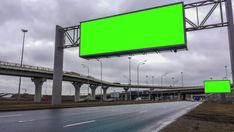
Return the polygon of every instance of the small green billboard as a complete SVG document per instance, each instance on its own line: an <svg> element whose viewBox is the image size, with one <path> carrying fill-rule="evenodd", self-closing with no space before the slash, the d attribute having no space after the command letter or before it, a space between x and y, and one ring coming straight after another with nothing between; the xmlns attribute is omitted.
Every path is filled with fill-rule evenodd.
<svg viewBox="0 0 234 132"><path fill-rule="evenodd" d="M182 3L178 3L152 8L142 10L113 16L86 21L81 22L80 27L80 57L88 59L93 58L97 58L115 56L132 54L161 51L183 49L187 48L186 43L185 21L184 10L184 4Z"/></svg>
<svg viewBox="0 0 234 132"><path fill-rule="evenodd" d="M230 93L231 91L231 87L230 80L208 80L204 81L205 94L206 93Z"/></svg>

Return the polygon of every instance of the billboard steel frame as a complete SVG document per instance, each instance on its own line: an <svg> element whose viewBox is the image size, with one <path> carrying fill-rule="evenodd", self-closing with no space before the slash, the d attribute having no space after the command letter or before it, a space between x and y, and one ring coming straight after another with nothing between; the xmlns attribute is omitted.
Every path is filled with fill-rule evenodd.
<svg viewBox="0 0 234 132"><path fill-rule="evenodd" d="M223 27L228 27L228 33L230 52L232 73L234 73L234 26L233 22L232 1L230 0L207 0L203 1L197 2L186 4L184 6L185 11L188 9L195 9L196 11L196 23L191 20L187 18L185 18L186 23L192 27L186 27L186 32L196 31ZM60 104L61 104L61 91L62 87L63 67L63 50L67 48L79 47L80 43L80 36L79 32L80 28L80 25L77 25L69 27L63 28L59 26L56 26L55 47L54 69L53 82L52 103L53 105ZM206 24L210 17L219 6L220 16L220 22L211 24ZM202 21L199 20L199 8L202 7L209 7L207 6L212 6L212 7ZM224 3L226 7L226 11L227 21L224 21L224 16L223 5ZM234 81L234 74L232 74L232 78ZM66 41L66 40L68 40L68 45Z"/></svg>

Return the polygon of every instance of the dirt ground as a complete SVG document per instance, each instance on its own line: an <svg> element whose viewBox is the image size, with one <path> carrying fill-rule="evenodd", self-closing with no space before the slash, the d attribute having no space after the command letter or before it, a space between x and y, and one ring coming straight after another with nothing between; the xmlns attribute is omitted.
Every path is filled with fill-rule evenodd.
<svg viewBox="0 0 234 132"><path fill-rule="evenodd" d="M196 108L194 110L183 116L173 123L162 130L160 131L163 132L234 132L234 104L225 104L209 103L207 102L202 104Z"/></svg>

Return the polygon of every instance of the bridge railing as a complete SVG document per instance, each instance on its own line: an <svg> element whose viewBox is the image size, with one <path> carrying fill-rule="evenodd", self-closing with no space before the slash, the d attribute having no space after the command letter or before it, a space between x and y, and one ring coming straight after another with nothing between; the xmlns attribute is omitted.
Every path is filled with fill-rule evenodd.
<svg viewBox="0 0 234 132"><path fill-rule="evenodd" d="M39 70L53 72L53 69L42 67L27 65L23 64L21 67L21 65L17 63L13 63L9 62L0 61L0 65L5 66L13 67L22 68L30 69L35 70Z"/></svg>
<svg viewBox="0 0 234 132"><path fill-rule="evenodd" d="M23 64L22 67L20 64L16 63L1 61L0 62L0 66L3 66L17 68L27 69L36 70L49 72L53 72L53 69L49 68L41 67L37 66L27 65ZM83 75L79 73L73 72L64 72L65 74L69 74L77 76L85 77L93 79L96 79L94 78Z"/></svg>

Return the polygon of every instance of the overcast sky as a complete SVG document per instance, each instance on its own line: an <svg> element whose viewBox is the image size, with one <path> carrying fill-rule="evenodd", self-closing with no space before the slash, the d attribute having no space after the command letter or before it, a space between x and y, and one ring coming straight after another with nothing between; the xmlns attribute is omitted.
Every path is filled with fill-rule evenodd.
<svg viewBox="0 0 234 132"><path fill-rule="evenodd" d="M177 2L180 0L42 0L1 0L0 5L0 36L1 40L0 57L1 61L20 63L20 59L22 43L22 34L21 29L28 29L29 31L26 35L24 59L24 64L53 68L55 28L55 24L63 27L77 25L82 21L118 14L171 3ZM146 64L141 66L140 71L140 82L152 84L152 76L154 76L154 83L160 85L160 79L162 74L169 73L164 79L163 85L172 85L172 76L177 81L176 85L181 85L181 80L180 73L184 72L184 85L202 85L203 81L211 77L214 79L223 79L225 76L225 70L224 66L228 65L228 76L231 77L229 47L226 27L208 30L192 32L187 33L188 47L188 51L181 51L176 53L170 52L165 52L158 54L137 55L132 57L132 83L136 83L136 72L137 64L143 60L147 60ZM100 79L100 64L95 60L86 60L79 58L79 48L65 49L64 62L64 70L78 72L83 74L87 74L87 69L82 68L81 64L87 64L90 68L90 75ZM116 57L109 59L102 59L103 63L103 80L114 82L128 83L127 79L128 75L128 61L127 56L123 57ZM18 77L0 76L0 92L11 92L16 93L18 88ZM22 89L25 89L30 93L34 93L34 85L29 78L23 78L22 83ZM73 94L74 90L73 86L68 82L63 82L63 94ZM52 81L48 80L43 86L43 93L51 94L52 85ZM195 18L195 10L186 10L186 16L192 20ZM218 9L208 22L209 23L215 22L219 20L219 14ZM201 8L200 20L206 15L208 8ZM82 86L81 94L86 92L86 86ZM192 2L195 0L185 0L185 3ZM146 76L150 76L147 82ZM113 88L108 91L113 92Z"/></svg>

